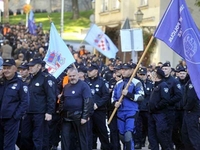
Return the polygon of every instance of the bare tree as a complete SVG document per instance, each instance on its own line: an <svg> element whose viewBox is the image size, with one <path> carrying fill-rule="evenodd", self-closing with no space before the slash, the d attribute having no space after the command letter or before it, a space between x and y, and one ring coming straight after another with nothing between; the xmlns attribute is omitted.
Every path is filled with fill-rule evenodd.
<svg viewBox="0 0 200 150"><path fill-rule="evenodd" d="M74 20L79 18L79 11L78 0L72 0L72 10L73 14L72 19L74 19Z"/></svg>
<svg viewBox="0 0 200 150"><path fill-rule="evenodd" d="M8 0L4 0L4 7L3 20L4 23L9 21L9 13Z"/></svg>

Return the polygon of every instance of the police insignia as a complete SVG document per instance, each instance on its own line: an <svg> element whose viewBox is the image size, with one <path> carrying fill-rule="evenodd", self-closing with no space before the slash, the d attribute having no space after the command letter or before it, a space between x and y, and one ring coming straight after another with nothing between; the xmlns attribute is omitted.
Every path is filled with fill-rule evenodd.
<svg viewBox="0 0 200 150"><path fill-rule="evenodd" d="M48 83L51 88L53 84L52 80L48 80Z"/></svg>
<svg viewBox="0 0 200 150"><path fill-rule="evenodd" d="M109 88L109 84L107 83L105 83L106 87Z"/></svg>
<svg viewBox="0 0 200 150"><path fill-rule="evenodd" d="M164 88L164 90L167 94L169 90L168 88Z"/></svg>
<svg viewBox="0 0 200 150"><path fill-rule="evenodd" d="M28 91L28 87L27 86L23 86L23 89L26 94Z"/></svg>
<svg viewBox="0 0 200 150"><path fill-rule="evenodd" d="M72 94L75 94L75 91L72 91Z"/></svg>
<svg viewBox="0 0 200 150"><path fill-rule="evenodd" d="M177 88L180 89L181 89L181 85L179 84L177 84Z"/></svg>
<svg viewBox="0 0 200 150"><path fill-rule="evenodd" d="M93 95L95 94L95 90L93 89L91 89L92 96Z"/></svg>
<svg viewBox="0 0 200 150"><path fill-rule="evenodd" d="M193 85L191 84L189 84L189 89L192 89L193 87Z"/></svg>
<svg viewBox="0 0 200 150"><path fill-rule="evenodd" d="M39 86L39 83L36 83L35 86Z"/></svg>

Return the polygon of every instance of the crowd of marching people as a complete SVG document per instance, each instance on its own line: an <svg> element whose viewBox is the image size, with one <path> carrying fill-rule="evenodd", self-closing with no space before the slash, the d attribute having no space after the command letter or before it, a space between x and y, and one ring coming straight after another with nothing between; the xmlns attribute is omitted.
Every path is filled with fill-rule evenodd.
<svg viewBox="0 0 200 150"><path fill-rule="evenodd" d="M199 99L192 83L184 59L173 69L169 61L161 62L147 66L140 65L134 77L131 76L138 65L130 61L122 63L119 57L110 59L107 65L103 63L103 56L91 54L82 45L79 50L73 50L73 46L68 45L69 50L71 51L76 61L73 65L68 66L62 74L57 79L52 76L45 67L45 62L43 60L48 49L49 41L49 37L48 33L44 33L41 27L37 27L37 35L30 35L25 26L21 24L15 25L4 24L0 26L1 37L0 60L0 150L14 150L16 144L20 150L56 150L60 141L62 150L88 150L97 149L97 138L100 141L102 150L128 150L141 149L148 143L149 149L156 150L200 150L200 110ZM111 122L107 125L107 120L112 116ZM116 113L112 115L115 109Z"/></svg>

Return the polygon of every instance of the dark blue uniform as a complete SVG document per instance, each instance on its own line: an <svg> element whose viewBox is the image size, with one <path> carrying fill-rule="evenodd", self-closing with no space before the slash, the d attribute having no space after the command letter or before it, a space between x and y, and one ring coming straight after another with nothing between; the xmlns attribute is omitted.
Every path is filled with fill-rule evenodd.
<svg viewBox="0 0 200 150"><path fill-rule="evenodd" d="M106 115L107 111L106 108L109 98L110 98L108 86L107 86L105 81L101 77L97 76L96 78L92 79L88 78L88 80L86 81L90 87L92 95L92 98L94 102L97 106L98 107L94 112L91 118L91 123L93 131L93 132L100 140L102 149L106 150L110 150L110 146L106 124ZM92 140L92 135L90 135L91 140L89 141L94 143L97 142ZM92 143L90 143L90 149L92 149ZM93 148L96 148L96 146L97 145L93 144Z"/></svg>
<svg viewBox="0 0 200 150"><path fill-rule="evenodd" d="M184 113L182 129L182 136L185 150L200 150L200 106L199 102L200 102L198 98L193 85L191 82L191 80L190 80L186 83L185 87L184 100L184 105L183 110L184 108Z"/></svg>
<svg viewBox="0 0 200 150"><path fill-rule="evenodd" d="M62 149L67 150L71 150L70 147L71 141L70 143L71 134L74 133L76 134L80 148L82 150L88 150L88 122L81 124L81 119L83 119L88 120L91 114L91 105L93 108L93 104L91 100L91 92L89 86L83 81L79 80L76 84L72 84L68 83L64 88L63 91L63 95L61 99L62 102L63 100L63 113L62 111L63 120L61 136L61 143ZM74 143L77 141L73 141Z"/></svg>
<svg viewBox="0 0 200 150"><path fill-rule="evenodd" d="M146 81L141 81L142 85L143 85L144 93L144 100L140 103L139 104L139 114L136 121L136 127L135 142L135 147L141 148L143 144L144 145L145 145L145 141L147 136L148 136L148 118L149 114L148 109L148 105L150 97L152 91L154 86L153 82L147 79Z"/></svg>
<svg viewBox="0 0 200 150"><path fill-rule="evenodd" d="M43 72L39 71L35 76L33 76L31 80L29 85L30 93L30 100L27 113L24 120L23 119L22 125L23 131L22 129L23 134L21 134L21 140L22 146L21 144L21 149L32 149L33 147L36 149L41 150L43 145L44 129L47 125L47 121L45 121L45 113L52 114L54 113L55 109L55 102L56 104L55 97L55 92L53 86L53 82L51 78Z"/></svg>
<svg viewBox="0 0 200 150"><path fill-rule="evenodd" d="M167 119L168 117L169 131L169 138L171 142L170 143L171 149L173 149L172 134L174 126L175 120L175 105L181 101L182 97L182 92L180 82L178 80L171 76L165 78L165 82L167 83L169 87L170 97L168 108Z"/></svg>
<svg viewBox="0 0 200 150"><path fill-rule="evenodd" d="M170 150L170 146L169 144L170 142L168 136L168 130L167 110L167 106L168 102L170 99L170 95L168 85L162 80L158 82L155 82L155 86L151 94L149 101L149 113L150 111L148 123L149 127L148 129L149 133L149 139L150 145L152 150L159 150L159 144L160 144L163 150Z"/></svg>
<svg viewBox="0 0 200 150"><path fill-rule="evenodd" d="M23 84L22 80L17 77L17 73L11 80L6 80L5 78L3 85L1 83L1 87L0 112L0 149L10 150L14 150L16 140L17 140L20 121L20 120L25 113L27 109L29 98L29 94L28 87L24 82Z"/></svg>

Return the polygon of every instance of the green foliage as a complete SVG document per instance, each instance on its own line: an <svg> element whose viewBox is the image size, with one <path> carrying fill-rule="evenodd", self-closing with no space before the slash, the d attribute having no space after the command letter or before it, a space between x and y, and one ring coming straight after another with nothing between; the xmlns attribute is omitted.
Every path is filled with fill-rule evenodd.
<svg viewBox="0 0 200 150"><path fill-rule="evenodd" d="M200 7L200 0L196 0L195 5L196 5Z"/></svg>
<svg viewBox="0 0 200 150"><path fill-rule="evenodd" d="M65 12L64 15L64 32L80 32L81 29L85 28L89 28L90 24L89 16L94 12L91 10L87 10L89 11L80 12L80 18L76 20L72 20L72 13L70 12ZM59 29L60 31L60 26L61 14L59 13L49 13L51 14L45 13L35 13L35 23L37 24L42 23L44 31L48 31L50 28L50 22L48 18L48 14L54 23L58 31ZM26 16L25 14L23 15L10 16L9 20L10 24L17 24L20 22L26 23Z"/></svg>

